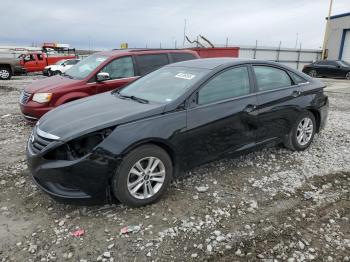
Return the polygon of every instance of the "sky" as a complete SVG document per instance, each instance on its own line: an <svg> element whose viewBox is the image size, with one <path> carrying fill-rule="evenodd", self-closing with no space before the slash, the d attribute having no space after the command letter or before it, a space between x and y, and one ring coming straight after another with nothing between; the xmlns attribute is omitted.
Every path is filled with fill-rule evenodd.
<svg viewBox="0 0 350 262"><path fill-rule="evenodd" d="M328 14L329 0L218 0L214 1L204 0L101 0L61 0L57 1L25 0L1 0L0 17L0 45L8 45L29 46L33 44L39 45L44 42L56 42L70 44L71 47L87 49L104 49L119 48L121 43L127 42L129 47L174 48L183 46L184 25L186 20L186 35L191 39L195 39L200 33L216 45L225 45L228 37L228 44L232 46L255 45L256 40L260 46L277 46L281 40L283 47L295 47L296 43L304 48L321 48L325 27L325 18ZM350 0L334 0L332 15L350 12Z"/></svg>

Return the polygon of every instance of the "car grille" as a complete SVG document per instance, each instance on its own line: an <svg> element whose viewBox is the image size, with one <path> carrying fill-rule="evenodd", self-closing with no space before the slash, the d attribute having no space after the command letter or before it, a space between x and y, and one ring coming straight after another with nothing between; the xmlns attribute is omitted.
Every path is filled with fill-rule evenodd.
<svg viewBox="0 0 350 262"><path fill-rule="evenodd" d="M52 142L55 140L50 139L40 136L36 133L36 128L35 128L32 133L30 137L30 141L29 142L31 150L34 154L38 154Z"/></svg>
<svg viewBox="0 0 350 262"><path fill-rule="evenodd" d="M21 93L19 101L21 104L25 104L28 103L29 99L31 96L31 94L27 92L25 92L24 89Z"/></svg>

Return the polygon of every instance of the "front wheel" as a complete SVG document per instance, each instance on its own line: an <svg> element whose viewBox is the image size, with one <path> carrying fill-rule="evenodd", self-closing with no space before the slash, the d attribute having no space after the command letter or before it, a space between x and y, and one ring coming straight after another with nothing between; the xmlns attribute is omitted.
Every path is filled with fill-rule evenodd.
<svg viewBox="0 0 350 262"><path fill-rule="evenodd" d="M51 75L61 75L61 71L58 70L54 70L56 71L53 71Z"/></svg>
<svg viewBox="0 0 350 262"><path fill-rule="evenodd" d="M285 137L284 143L285 147L286 147L294 151L302 151L308 148L310 145L314 137L316 130L316 123L314 115L311 112L307 111L308 112L303 112L298 118L294 124L290 132L286 138Z"/></svg>
<svg viewBox="0 0 350 262"><path fill-rule="evenodd" d="M159 200L166 191L171 181L173 170L172 161L166 151L159 147L154 145L144 145L135 149L126 155L117 171L112 179L112 190L115 197L122 203L133 207L137 207L153 203Z"/></svg>
<svg viewBox="0 0 350 262"><path fill-rule="evenodd" d="M8 69L10 68L4 67L0 67L0 79L3 80L10 80L12 75L11 70Z"/></svg>

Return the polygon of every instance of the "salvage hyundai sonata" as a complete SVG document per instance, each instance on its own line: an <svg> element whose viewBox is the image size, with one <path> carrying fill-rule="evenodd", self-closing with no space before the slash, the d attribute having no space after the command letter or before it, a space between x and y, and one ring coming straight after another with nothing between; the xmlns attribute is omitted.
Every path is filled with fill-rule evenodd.
<svg viewBox="0 0 350 262"><path fill-rule="evenodd" d="M102 94L65 104L44 115L34 128L27 145L27 153L29 169L34 180L39 187L54 198L65 202L96 201L112 202L116 200L130 206L141 206L155 202L164 194L170 183L172 178L194 166L221 158L240 154L261 146L282 143L289 149L299 151L307 149L316 134L324 127L328 112L328 100L323 91L325 85L317 80L295 70L277 63L253 60L241 60L224 58L194 60L168 65L133 82L120 90Z"/></svg>

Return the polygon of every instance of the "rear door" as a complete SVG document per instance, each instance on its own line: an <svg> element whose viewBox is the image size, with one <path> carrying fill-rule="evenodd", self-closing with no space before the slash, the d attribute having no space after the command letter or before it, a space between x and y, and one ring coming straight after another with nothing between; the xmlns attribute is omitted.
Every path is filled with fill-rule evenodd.
<svg viewBox="0 0 350 262"><path fill-rule="evenodd" d="M36 71L40 71L44 70L44 69L46 65L46 61L43 56L42 54L36 54Z"/></svg>
<svg viewBox="0 0 350 262"><path fill-rule="evenodd" d="M259 127L257 133L257 142L265 142L277 138L282 138L289 133L291 127L299 113L298 101L301 95L301 90L300 86L303 85L303 80L299 79L300 84L296 85L288 72L282 68L269 65L253 65L253 70L255 74L255 85L258 101L258 107Z"/></svg>
<svg viewBox="0 0 350 262"><path fill-rule="evenodd" d="M238 66L220 72L214 76L201 87L193 96L195 103L191 105L187 112L187 145L189 152L187 162L189 166L200 164L252 146L255 144L255 140L257 124L257 118L254 109L257 102L257 97L252 92L251 72L247 66ZM194 100L191 97L190 101Z"/></svg>
<svg viewBox="0 0 350 262"><path fill-rule="evenodd" d="M96 93L100 93L105 92L120 88L129 83L137 78L135 74L135 70L133 58L132 56L123 56L125 57L120 57L113 60L100 70L98 73L103 72L109 73L110 79L102 82L96 82ZM96 75L94 80L96 81Z"/></svg>

